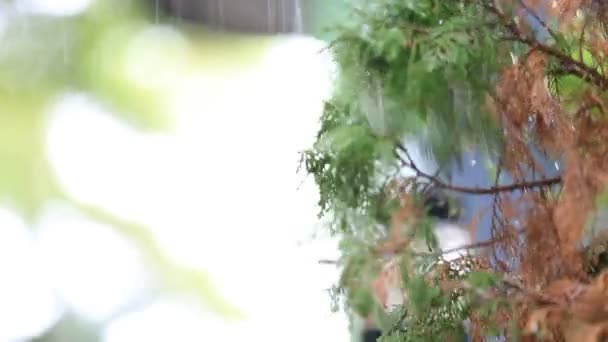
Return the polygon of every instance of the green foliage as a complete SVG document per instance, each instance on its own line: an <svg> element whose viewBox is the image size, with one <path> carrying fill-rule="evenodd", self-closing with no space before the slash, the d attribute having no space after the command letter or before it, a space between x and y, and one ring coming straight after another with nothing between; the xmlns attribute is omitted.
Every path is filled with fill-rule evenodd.
<svg viewBox="0 0 608 342"><path fill-rule="evenodd" d="M315 145L303 154L303 163L307 172L313 175L319 190L320 215L328 220L329 231L342 237L342 273L339 286L345 299L345 310L361 315L372 314L386 333L382 341L425 341L464 337L462 321L469 314L471 294L442 293L437 286L430 286L423 278L437 261L437 257L417 258L403 256L402 284L408 293L408 303L396 313L386 314L375 304L368 291L370 282L378 273L383 260L370 251L373 244L384 237L396 202L385 195L384 184L394 178L401 165L396 155L396 146L406 138L416 138L424 143L425 154L435 159L441 167L472 146L483 146L485 155L495 155L501 146L501 135L485 105L489 90L493 88L499 68L511 63L508 52L517 45L498 41L499 29L492 18L479 3L464 1L420 0L377 0L352 2L349 20L334 28L335 38L329 46L338 68L333 97L325 104ZM422 218L416 226L414 239L426 242L429 252L436 252L437 244L430 219ZM466 280L475 289L481 290L499 281L492 274L472 273ZM413 274L409 270L410 261L415 265Z"/></svg>
<svg viewBox="0 0 608 342"><path fill-rule="evenodd" d="M375 304L374 299L369 289L363 288L357 288L352 294L351 305L355 311L364 317L370 314Z"/></svg>
<svg viewBox="0 0 608 342"><path fill-rule="evenodd" d="M437 251L438 245L437 237L435 235L433 231L433 220L425 217L420 220L416 226L415 232L416 234L415 238L421 241L424 241L429 252Z"/></svg>
<svg viewBox="0 0 608 342"><path fill-rule="evenodd" d="M375 181L379 170L376 161L383 160L391 151L391 145L374 135L366 124L353 120L347 116L348 108L342 108L327 102L321 129L318 135L318 140L314 149L304 152L304 164L307 172L313 175L320 190L319 206L322 214L326 213L331 209L342 207L349 209L357 208L362 210L379 208L372 208L377 202L372 199L378 195L380 187Z"/></svg>
<svg viewBox="0 0 608 342"><path fill-rule="evenodd" d="M315 147L303 154L306 171L313 174L320 191L320 207L322 215L340 208L357 208L360 212L374 206L369 202L376 198L386 174L395 168L394 145L406 136L416 136L424 140L429 153L442 164L451 160L460 152L473 144L486 146L492 151L499 143L493 121L483 107L487 90L494 79L498 61L496 54L496 33L487 24L484 12L476 6L465 6L459 2L431 1L391 1L385 0L366 3L354 8L352 20L337 29L338 37L329 46L338 66L337 87L333 98L326 104L321 120L321 127Z"/></svg>
<svg viewBox="0 0 608 342"><path fill-rule="evenodd" d="M485 105L495 88L498 72L513 64L512 57L522 57L534 49L545 54L547 65L533 64L531 68L541 68L551 94L559 103L563 113L579 113L581 100L592 95L599 99L606 89L601 56L592 54L593 49L580 32L548 32L551 38L540 46L519 27L522 23L508 22L522 6L516 2L492 10L492 2L428 0L375 0L353 2L350 20L335 28L335 38L329 48L338 67L334 93L324 110L317 142L305 155L306 170L314 176L320 192L321 216L328 218L330 230L348 242L342 245L344 267L341 282L346 294L354 294L352 285L367 286L382 263L380 257L369 252L371 245L386 236L378 226L386 230L394 203L383 194L383 184L396 177L399 167L408 163L395 156L396 144L407 138L415 138L424 144L425 154L434 158L441 168L471 146L482 147L484 156L483 164L491 179L500 176L499 166L493 163L500 150L502 135ZM431 265L439 261L431 257L438 246L429 220L423 217L416 227L416 240L426 241L430 257L414 259L403 250L402 285L407 291L407 302L397 315L373 314L386 334L383 341L433 341L462 335L462 321L472 309L487 319L506 303L486 298L488 288L500 288L501 280L498 274L487 272L473 272L457 279L467 286L456 293L442 293L424 280ZM607 256L595 254L591 273L605 266ZM370 313L368 302L358 299L354 312ZM504 74L506 92L518 85L519 79L511 80ZM606 207L608 195L598 198L598 207ZM599 107L590 110L594 120L603 113ZM522 142L535 144L534 137L526 136ZM498 334L492 326L488 323L488 334ZM555 20L549 20L548 26L556 26ZM355 298L367 298L361 293Z"/></svg>
<svg viewBox="0 0 608 342"><path fill-rule="evenodd" d="M476 142L489 142L496 137L492 134L483 134L493 127L488 116L480 114L485 93L495 74L497 60L495 33L483 26L485 15L475 6L463 6L458 2L428 1L376 1L360 7L352 22L342 28L340 36L333 42L332 49L339 67L338 89L336 97L350 104L353 116L365 116L376 134L400 139L404 134L417 134L427 138L434 153L442 161L448 160L461 146ZM425 127L433 127L432 131L419 132Z"/></svg>
<svg viewBox="0 0 608 342"><path fill-rule="evenodd" d="M343 291L341 293L346 295L345 302L345 308L361 315L370 313L372 300L369 287L363 285L370 282L372 277L380 272L379 263L371 252L368 244L354 237L342 239L340 247L343 252L340 262L342 266L342 273L337 287Z"/></svg>
<svg viewBox="0 0 608 342"><path fill-rule="evenodd" d="M436 287L429 287L422 276L419 276L409 281L407 291L413 295L410 298L411 309L418 315L425 315L432 305L434 301L438 299L440 295L440 289Z"/></svg>
<svg viewBox="0 0 608 342"><path fill-rule="evenodd" d="M500 275L495 273L485 272L471 272L467 274L466 279L469 285L480 289L484 289L496 286L500 283Z"/></svg>
<svg viewBox="0 0 608 342"><path fill-rule="evenodd" d="M323 40L330 41L335 38L336 34L332 28L336 24L348 18L349 10L352 0L334 0L330 1L322 0L309 0L301 3L303 13L303 28L304 32Z"/></svg>
<svg viewBox="0 0 608 342"><path fill-rule="evenodd" d="M463 300L454 300L439 294L439 292L433 288L427 286L423 288L423 283L416 281L418 288L415 286L410 287L410 294L412 294L410 301L414 303L422 304L419 308L414 310L424 309L424 311L412 312L409 305L391 316L399 314L400 320L395 320L391 329L384 329L385 333L381 341L433 341L442 340L450 337L455 338L454 341L465 341L465 334L462 322L466 317L468 313L468 309Z"/></svg>

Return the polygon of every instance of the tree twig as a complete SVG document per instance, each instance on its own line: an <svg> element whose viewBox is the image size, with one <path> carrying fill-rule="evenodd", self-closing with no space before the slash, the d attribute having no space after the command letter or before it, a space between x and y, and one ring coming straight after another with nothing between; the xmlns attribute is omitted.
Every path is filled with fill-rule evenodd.
<svg viewBox="0 0 608 342"><path fill-rule="evenodd" d="M588 66L583 61L578 61L554 47L543 44L523 34L511 19L496 7L493 5L485 4L484 7L499 18L503 25L513 36L509 36L508 38L522 43L530 47L530 48L538 50L548 55L557 59L567 67L568 72L584 80L591 82L603 90L608 90L608 79L604 77L595 69Z"/></svg>
<svg viewBox="0 0 608 342"><path fill-rule="evenodd" d="M556 42L560 39L557 35L538 14L527 5L525 0L519 0L519 3L525 11L529 14L534 17L534 18L549 34Z"/></svg>
<svg viewBox="0 0 608 342"><path fill-rule="evenodd" d="M495 239L497 234L498 226L499 224L504 225L504 221L499 216L498 208L502 203L501 198L498 193L494 195L492 203L492 212L490 232L492 238ZM502 159L500 159L497 166L496 175L494 186L497 186L499 183L502 170L503 163ZM492 249L492 255L494 260L498 262L499 260L497 249ZM499 267L503 267L499 263Z"/></svg>
<svg viewBox="0 0 608 342"><path fill-rule="evenodd" d="M415 256L441 256L446 254L483 248L490 247L495 244L500 242L507 237L503 237L501 238L496 238L488 240L477 242L456 247L448 249L442 250L432 253L428 253L422 252L414 253ZM520 230L517 234L522 234L525 230Z"/></svg>
<svg viewBox="0 0 608 342"><path fill-rule="evenodd" d="M489 194L494 194L502 192L512 192L512 191L529 189L541 187L553 186L562 182L561 176L550 178L526 182L520 182L507 185L498 185L487 188L468 187L453 185L446 183L436 176L431 175L420 170L410 157L406 147L399 143L396 147L405 154L408 160L404 160L400 155L397 155L402 165L408 167L415 172L416 176L433 183L434 186L447 190L464 193L480 195Z"/></svg>

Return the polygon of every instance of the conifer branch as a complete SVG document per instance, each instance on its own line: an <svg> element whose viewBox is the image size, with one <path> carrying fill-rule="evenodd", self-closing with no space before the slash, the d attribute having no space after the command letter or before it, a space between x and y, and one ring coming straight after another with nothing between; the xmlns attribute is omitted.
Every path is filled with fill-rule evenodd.
<svg viewBox="0 0 608 342"><path fill-rule="evenodd" d="M554 47L541 43L537 40L526 35L518 28L514 21L494 5L485 3L484 7L490 12L497 16L502 24L513 36L505 37L510 40L515 40L528 46L532 49L538 50L546 54L559 60L567 73L574 75L584 80L591 82L603 90L608 90L608 79L603 76L595 69L588 66L581 61L578 61Z"/></svg>
<svg viewBox="0 0 608 342"><path fill-rule="evenodd" d="M432 253L414 253L415 256L441 256L446 254L477 249L485 248L486 247L490 247L497 243L504 241L508 237L504 236L506 237L497 238L471 243L448 249L442 250ZM522 234L526 231L522 230L518 230L517 235Z"/></svg>
<svg viewBox="0 0 608 342"><path fill-rule="evenodd" d="M400 330L403 326L404 322L408 315L408 310L404 309L403 310L399 316L398 320L395 322L384 336L389 336Z"/></svg>
<svg viewBox="0 0 608 342"><path fill-rule="evenodd" d="M435 186L447 190L464 193L482 195L491 194L495 194L503 192L511 192L519 190L523 190L556 185L562 182L561 176L526 182L519 182L507 185L498 185L486 188L470 187L459 186L446 183L437 176L426 173L419 169L417 165L413 161L406 147L399 143L397 144L397 148L404 153L407 159L403 159L399 154L397 154L402 166L408 167L415 172L416 176L431 182Z"/></svg>
<svg viewBox="0 0 608 342"><path fill-rule="evenodd" d="M557 35L540 16L532 9L526 4L526 0L519 0L519 2L520 6L538 22L547 32L556 42L560 39Z"/></svg>

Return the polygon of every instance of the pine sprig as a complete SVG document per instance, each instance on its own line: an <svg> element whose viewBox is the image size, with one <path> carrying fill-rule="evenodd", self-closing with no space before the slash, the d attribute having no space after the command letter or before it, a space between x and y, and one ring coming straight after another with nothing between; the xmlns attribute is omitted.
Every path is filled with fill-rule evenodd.
<svg viewBox="0 0 608 342"><path fill-rule="evenodd" d="M603 162L608 151L608 136L607 57L605 26L608 10L593 1L555 1L552 10L560 25L538 14L539 2L516 0L376 0L361 2L354 6L350 21L335 29L337 38L328 47L338 67L334 94L324 109L316 144L302 156L306 171L313 175L319 190L320 215L327 219L330 231L341 238L341 258L334 262L343 272L333 298L341 297L346 311L354 315L373 316L385 332L383 342L392 342L460 339L464 332L462 321L470 317L472 334L479 337L493 332L507 334L507 326L522 327L519 317L528 311L530 303L555 306L556 299L537 290L565 276L579 279L604 267L605 251L583 257L578 244L589 215L596 209L595 198L608 187L608 164ZM452 271L458 289L440 290L441 282L431 276L442 254L452 251L437 251L428 219L407 209L408 197L416 199L430 187L466 194L494 195L492 239L467 245L456 250L492 249L490 265L502 273L498 282L490 269L477 270L467 275ZM425 171L402 144L406 138L416 138L441 169L455 162L469 148L482 146L487 155L499 161L494 185L477 189L445 181L442 174ZM382 270L387 255L407 261L399 284L407 293L404 305L391 315L383 311L369 286ZM561 158L564 166L560 175L545 178L534 151ZM550 38L541 42L524 18L532 18ZM424 239L430 252L413 251L412 240ZM510 176L514 182L504 185L498 180L501 174ZM386 191L387 184L397 184L398 190ZM519 272L514 282L506 272ZM404 218L414 216L414 225ZM414 229L414 235L401 229Z"/></svg>

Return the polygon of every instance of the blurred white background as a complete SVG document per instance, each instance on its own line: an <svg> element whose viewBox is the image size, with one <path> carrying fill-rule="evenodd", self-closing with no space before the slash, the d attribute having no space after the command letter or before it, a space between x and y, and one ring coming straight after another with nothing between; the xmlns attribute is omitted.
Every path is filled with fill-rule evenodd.
<svg viewBox="0 0 608 342"><path fill-rule="evenodd" d="M188 42L178 31L167 26L148 26L134 40L126 57L125 70L130 80L152 88L172 84L164 102L176 123L167 133L145 133L114 117L106 107L85 92L67 91L49 106L45 135L48 158L61 186L76 200L148 228L158 245L175 263L207 272L216 289L241 312L241 319L227 319L191 302L187 296L167 295L148 302L142 298L156 288L136 247L109 225L95 222L61 202L47 205L42 216L33 222L26 221L9 207L0 208L0 341L25 341L46 331L67 311L74 312L93 324L101 324L104 342L161 341L285 341L348 341L349 335L345 315L331 313L327 290L337 278L337 269L317 264L319 259L338 257L334 241L326 237L311 238L317 225L316 191L311 181L296 173L299 152L312 144L323 100L330 92L330 61L322 51L323 43L305 36L276 37L260 61L222 70L184 68L181 61L188 58ZM18 2L20 11L56 16L73 15L87 8L89 1L30 0ZM138 58L163 50L172 58Z"/></svg>

